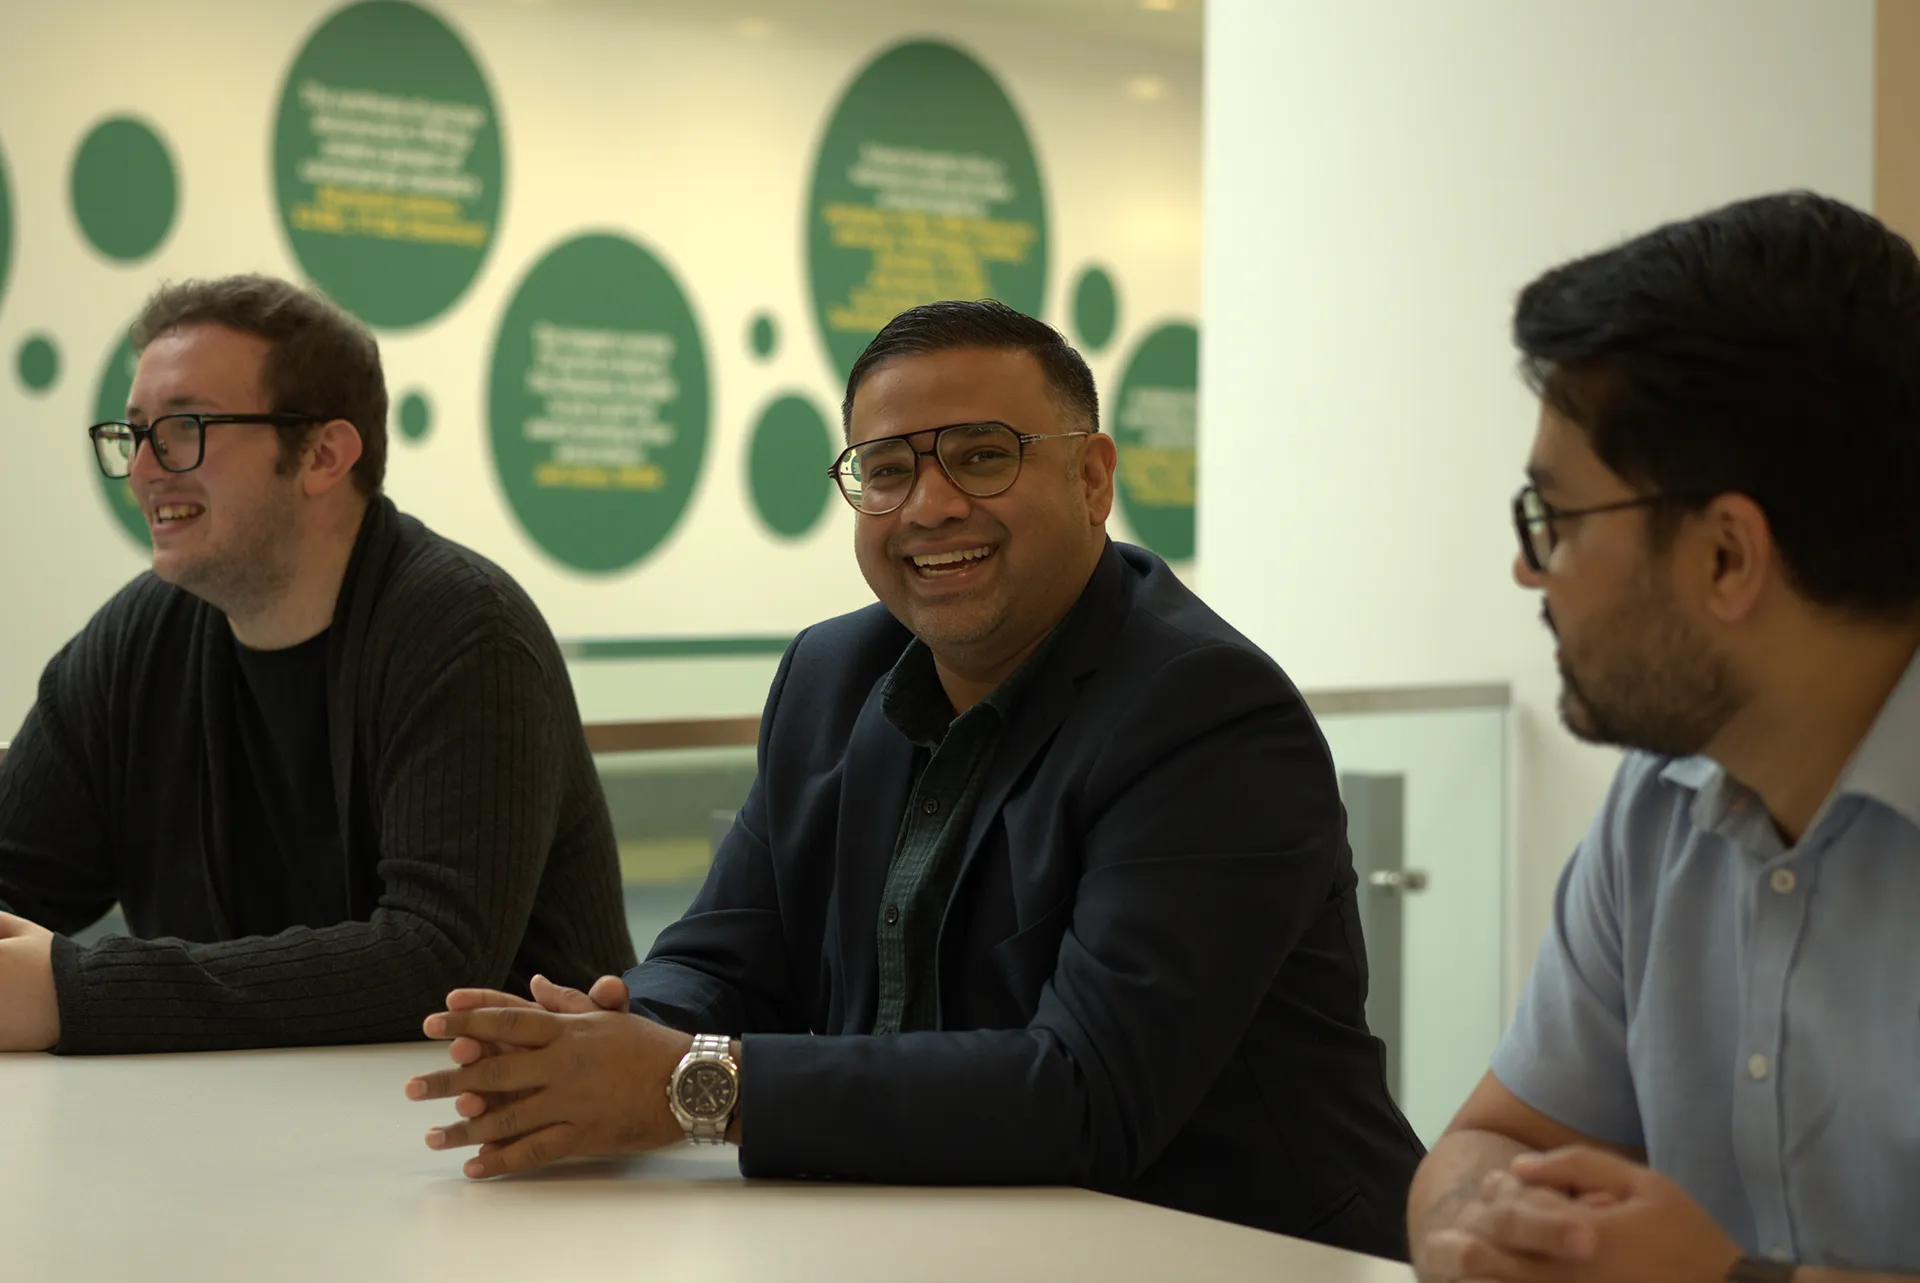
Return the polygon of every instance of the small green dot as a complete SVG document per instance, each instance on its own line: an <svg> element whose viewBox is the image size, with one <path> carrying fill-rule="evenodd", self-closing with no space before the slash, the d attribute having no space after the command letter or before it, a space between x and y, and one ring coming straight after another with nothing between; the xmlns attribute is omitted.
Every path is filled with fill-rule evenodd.
<svg viewBox="0 0 1920 1283"><path fill-rule="evenodd" d="M122 261L139 260L154 251L171 231L176 211L178 191L175 166L164 142L152 128L132 118L118 117L101 122L86 137L75 157L71 173L70 194L74 215L88 241L105 256Z"/></svg>
<svg viewBox="0 0 1920 1283"><path fill-rule="evenodd" d="M1116 328L1118 313L1117 291L1111 276L1099 266L1090 266L1082 272L1075 289L1073 299L1074 327L1083 347L1096 352L1104 348L1111 340Z"/></svg>
<svg viewBox="0 0 1920 1283"><path fill-rule="evenodd" d="M51 388L58 378L60 363L58 350L50 338L43 335L34 335L22 343L17 354L17 373L22 384L31 392L44 392Z"/></svg>
<svg viewBox="0 0 1920 1283"><path fill-rule="evenodd" d="M762 312L755 316L751 324L750 333L750 344L753 354L761 360L769 359L774 353L778 342L778 331L776 323L770 313Z"/></svg>
<svg viewBox="0 0 1920 1283"><path fill-rule="evenodd" d="M413 442L419 442L426 437L432 426L431 406L424 394L416 391L405 396L400 405L398 418L400 431L404 438Z"/></svg>
<svg viewBox="0 0 1920 1283"><path fill-rule="evenodd" d="M749 460L749 485L754 506L765 525L778 536L795 540L813 529L825 511L833 484L826 475L835 454L835 442L824 415L808 398L788 394L765 408L752 432Z"/></svg>

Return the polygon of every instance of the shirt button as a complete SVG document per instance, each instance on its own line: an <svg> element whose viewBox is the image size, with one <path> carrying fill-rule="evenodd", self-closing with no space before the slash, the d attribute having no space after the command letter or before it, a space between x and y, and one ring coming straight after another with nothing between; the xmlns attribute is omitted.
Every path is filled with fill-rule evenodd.
<svg viewBox="0 0 1920 1283"><path fill-rule="evenodd" d="M1794 1254L1790 1248L1782 1246L1776 1246L1768 1253L1774 1261L1782 1263L1791 1263L1794 1259Z"/></svg>
<svg viewBox="0 0 1920 1283"><path fill-rule="evenodd" d="M929 795L923 802L923 810L926 815L931 816L935 815L939 809L939 803L937 798Z"/></svg>
<svg viewBox="0 0 1920 1283"><path fill-rule="evenodd" d="M1797 880L1793 872L1788 869L1783 868L1774 870L1770 878L1770 884L1773 891L1780 894L1790 894L1795 888Z"/></svg>
<svg viewBox="0 0 1920 1283"><path fill-rule="evenodd" d="M1764 1054L1754 1053L1748 1058L1747 1067L1750 1077L1756 1080L1764 1080L1770 1072L1770 1067L1768 1059Z"/></svg>
<svg viewBox="0 0 1920 1283"><path fill-rule="evenodd" d="M884 922L890 926L898 923L900 916L900 911L896 905L888 905L885 910L884 917Z"/></svg>

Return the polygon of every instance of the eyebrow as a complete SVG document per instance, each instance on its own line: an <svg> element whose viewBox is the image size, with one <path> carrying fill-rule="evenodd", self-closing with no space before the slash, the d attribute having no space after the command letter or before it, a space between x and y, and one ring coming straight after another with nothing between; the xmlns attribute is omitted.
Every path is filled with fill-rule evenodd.
<svg viewBox="0 0 1920 1283"><path fill-rule="evenodd" d="M163 411L172 412L206 404L205 398L190 396L177 396L168 399L161 407ZM126 412L130 417L142 412L142 407L131 403L126 406Z"/></svg>

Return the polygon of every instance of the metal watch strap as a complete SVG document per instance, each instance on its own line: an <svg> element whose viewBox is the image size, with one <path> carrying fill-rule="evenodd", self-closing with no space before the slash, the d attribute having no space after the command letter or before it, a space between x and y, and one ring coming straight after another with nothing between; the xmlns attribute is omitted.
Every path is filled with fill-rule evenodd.
<svg viewBox="0 0 1920 1283"><path fill-rule="evenodd" d="M1756 1257L1742 1257L1732 1265L1725 1277L1726 1283L1793 1283L1798 1268L1794 1263Z"/></svg>
<svg viewBox="0 0 1920 1283"><path fill-rule="evenodd" d="M722 1144L725 1140L725 1133L738 1106L737 1094L733 1106L720 1119L707 1119L691 1118L682 1120L688 1140L696 1144ZM730 1061L731 1040L723 1035L701 1034L693 1037L691 1046L683 1063L713 1060Z"/></svg>

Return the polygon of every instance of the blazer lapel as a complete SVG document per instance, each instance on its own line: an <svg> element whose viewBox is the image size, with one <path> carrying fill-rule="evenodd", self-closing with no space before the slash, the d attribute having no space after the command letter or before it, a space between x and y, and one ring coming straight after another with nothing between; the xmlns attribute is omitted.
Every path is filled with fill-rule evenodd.
<svg viewBox="0 0 1920 1283"><path fill-rule="evenodd" d="M1054 737L1073 706L1080 682L1102 665L1132 603L1133 575L1110 540L1083 593L1063 623L1040 667L1011 710L970 825L961 865L946 911L958 896L986 835L1015 785Z"/></svg>

